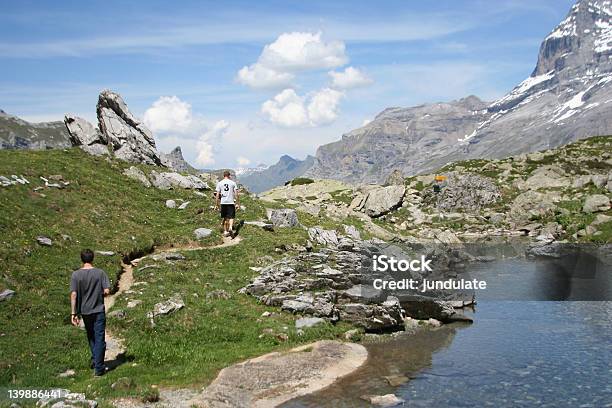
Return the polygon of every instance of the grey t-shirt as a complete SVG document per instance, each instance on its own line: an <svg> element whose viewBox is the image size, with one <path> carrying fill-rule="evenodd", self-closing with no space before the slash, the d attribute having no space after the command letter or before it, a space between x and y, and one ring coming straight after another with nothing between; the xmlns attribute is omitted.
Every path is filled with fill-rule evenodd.
<svg viewBox="0 0 612 408"><path fill-rule="evenodd" d="M235 197L237 188L237 184L231 179L225 178L219 182L216 187L216 192L221 195L220 200L220 204L224 205L229 204L235 204Z"/></svg>
<svg viewBox="0 0 612 408"><path fill-rule="evenodd" d="M110 284L109 279L105 272L101 269L95 268L89 269L79 269L73 272L71 279L70 292L77 292L77 314L84 314L86 315L105 311L103 289L110 289Z"/></svg>

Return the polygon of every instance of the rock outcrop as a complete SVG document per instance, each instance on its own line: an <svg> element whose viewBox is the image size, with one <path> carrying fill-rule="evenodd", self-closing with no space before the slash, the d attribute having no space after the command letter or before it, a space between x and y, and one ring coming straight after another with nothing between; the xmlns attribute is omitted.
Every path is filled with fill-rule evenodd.
<svg viewBox="0 0 612 408"><path fill-rule="evenodd" d="M117 158L128 162L158 165L162 164L160 156L156 148L152 133L141 121L134 117L120 95L109 90L105 90L100 93L97 106L97 114L100 130L112 151L113 156Z"/></svg>
<svg viewBox="0 0 612 408"><path fill-rule="evenodd" d="M95 156L108 155L109 154L108 144L108 140L104 134L103 134L89 122L82 118L68 114L64 118L64 122L70 136L70 140L73 146L77 146L88 153Z"/></svg>
<svg viewBox="0 0 612 408"><path fill-rule="evenodd" d="M401 206L406 190L405 186L403 185L377 186L373 187L369 186L364 189L363 194L358 195L351 204L351 207L356 211L360 211L364 212L369 216L374 218L379 217Z"/></svg>
<svg viewBox="0 0 612 408"><path fill-rule="evenodd" d="M158 189L167 190L178 188L198 190L207 190L210 188L207 183L198 177L193 175L189 175L185 176L175 172L163 172L151 171L150 176L151 184Z"/></svg>

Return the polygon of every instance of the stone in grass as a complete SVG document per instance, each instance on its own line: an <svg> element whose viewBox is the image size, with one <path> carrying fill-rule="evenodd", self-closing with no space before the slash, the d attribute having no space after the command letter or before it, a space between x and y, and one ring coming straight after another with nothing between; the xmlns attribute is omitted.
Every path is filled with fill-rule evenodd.
<svg viewBox="0 0 612 408"><path fill-rule="evenodd" d="M224 290L220 289L209 292L206 296L206 299L224 299L226 300L231 298L231 295Z"/></svg>
<svg viewBox="0 0 612 408"><path fill-rule="evenodd" d="M75 370L71 369L69 369L59 374L58 377L63 378L70 378L75 376L76 374Z"/></svg>
<svg viewBox="0 0 612 408"><path fill-rule="evenodd" d="M115 252L111 251L95 251L96 254L103 256L114 256L115 254Z"/></svg>
<svg viewBox="0 0 612 408"><path fill-rule="evenodd" d="M361 400L362 399L369 402L373 405L380 407L390 407L405 403L405 400L396 396L393 394L387 394L385 395L365 395L361 396Z"/></svg>
<svg viewBox="0 0 612 408"><path fill-rule="evenodd" d="M165 206L168 208L176 208L176 201L171 199L168 199L167 201L166 199Z"/></svg>
<svg viewBox="0 0 612 408"><path fill-rule="evenodd" d="M211 235L212 232L213 231L207 228L199 228L193 231L196 238L197 239L202 239L207 237Z"/></svg>
<svg viewBox="0 0 612 408"><path fill-rule="evenodd" d="M0 293L0 302L7 300L8 300L11 298L15 295L15 291L8 289L6 289L1 292Z"/></svg>
<svg viewBox="0 0 612 408"><path fill-rule="evenodd" d="M178 208L179 210L183 210L187 208L187 207L190 203L190 201L186 201L182 203Z"/></svg>
<svg viewBox="0 0 612 408"><path fill-rule="evenodd" d="M38 236L36 239L37 243L43 246L52 246L53 244L51 239L47 237L43 236Z"/></svg>
<svg viewBox="0 0 612 408"><path fill-rule="evenodd" d="M295 325L296 329L310 328L325 322L325 319L316 317L304 317L296 320Z"/></svg>
<svg viewBox="0 0 612 408"><path fill-rule="evenodd" d="M602 194L595 194L588 197L587 198L583 207L583 212L588 213L600 212L607 211L611 207L610 203L610 199L606 196Z"/></svg>
<svg viewBox="0 0 612 408"><path fill-rule="evenodd" d="M154 325L154 318L158 316L165 315L172 313L181 309L185 306L184 302L182 298L179 294L175 294L166 301L155 304L153 311L147 313L147 317L151 320L151 324Z"/></svg>

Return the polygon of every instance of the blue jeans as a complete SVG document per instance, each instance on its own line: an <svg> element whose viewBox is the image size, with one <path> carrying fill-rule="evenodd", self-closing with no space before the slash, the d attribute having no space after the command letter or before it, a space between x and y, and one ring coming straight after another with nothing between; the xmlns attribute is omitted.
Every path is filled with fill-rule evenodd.
<svg viewBox="0 0 612 408"><path fill-rule="evenodd" d="M88 340L95 371L96 374L103 374L105 370L104 361L106 348L105 337L105 329L106 321L105 312L96 313L82 316L86 330Z"/></svg>

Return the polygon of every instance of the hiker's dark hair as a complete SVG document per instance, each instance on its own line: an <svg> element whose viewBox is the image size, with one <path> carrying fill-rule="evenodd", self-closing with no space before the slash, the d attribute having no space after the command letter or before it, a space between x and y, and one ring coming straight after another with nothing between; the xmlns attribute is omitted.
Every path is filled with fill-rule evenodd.
<svg viewBox="0 0 612 408"><path fill-rule="evenodd" d="M94 252L90 249L84 249L83 251L82 249L80 256L83 263L91 263L94 259Z"/></svg>
<svg viewBox="0 0 612 408"><path fill-rule="evenodd" d="M223 173L224 178L225 177L229 177L231 174L229 170L225 170Z"/></svg>

